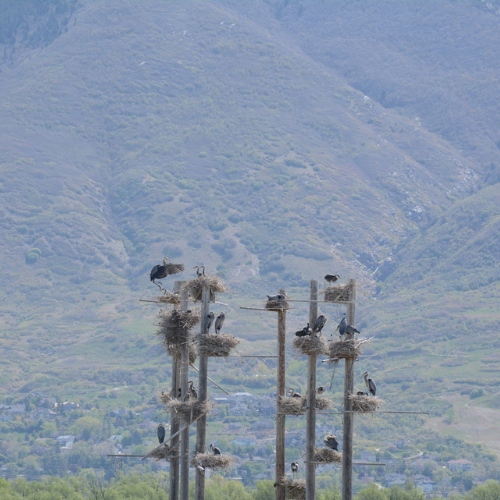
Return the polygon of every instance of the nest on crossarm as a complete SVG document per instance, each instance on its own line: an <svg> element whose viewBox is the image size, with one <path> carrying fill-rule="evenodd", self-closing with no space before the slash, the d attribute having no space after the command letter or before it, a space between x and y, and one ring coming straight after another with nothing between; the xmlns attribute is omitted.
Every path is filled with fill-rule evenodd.
<svg viewBox="0 0 500 500"><path fill-rule="evenodd" d="M342 464L342 454L336 451L329 448L323 447L321 448L316 448L314 454L314 460L318 465L325 464Z"/></svg>
<svg viewBox="0 0 500 500"><path fill-rule="evenodd" d="M332 341L330 342L326 353L329 357L331 362L336 363L341 359L349 358L356 359L362 354L361 347L364 343L369 342L369 339L346 339L348 340Z"/></svg>
<svg viewBox="0 0 500 500"><path fill-rule="evenodd" d="M204 287L208 287L210 291L210 301L215 301L216 297L216 293L225 293L228 289L219 276L202 276L189 281L183 286L182 290L187 290L190 297L195 301L202 301L202 291Z"/></svg>
<svg viewBox="0 0 500 500"><path fill-rule="evenodd" d="M344 284L346 285L342 285L330 286L326 287L322 293L324 294L324 298L325 302L349 302L351 298L352 286L348 284Z"/></svg>
<svg viewBox="0 0 500 500"><path fill-rule="evenodd" d="M352 406L352 411L362 413L375 412L380 408L384 401L377 396L367 395L353 395L355 394L349 396Z"/></svg>
<svg viewBox="0 0 500 500"><path fill-rule="evenodd" d="M158 461L163 459L168 460L175 458L178 454L178 448L170 446L168 443L164 443L164 444L153 451L149 456L150 458L154 458Z"/></svg>
<svg viewBox="0 0 500 500"><path fill-rule="evenodd" d="M173 411L182 423L189 424L204 414L207 414L212 409L213 405L210 401L201 401L190 399L187 402L172 398L167 401L166 405L169 410Z"/></svg>
<svg viewBox="0 0 500 500"><path fill-rule="evenodd" d="M200 356L219 357L226 357L230 355L232 349L233 349L240 343L239 339L229 334L207 334L198 336L198 351Z"/></svg>
<svg viewBox="0 0 500 500"><path fill-rule="evenodd" d="M200 320L200 311L180 311L175 309L171 311L165 311L160 314L160 321L159 321L157 334L161 337L167 349L171 346L174 345L178 346L190 340L190 331Z"/></svg>
<svg viewBox="0 0 500 500"><path fill-rule="evenodd" d="M288 310L289 308L289 303L285 300L267 300L265 306L266 309L279 311L280 310Z"/></svg>
<svg viewBox="0 0 500 500"><path fill-rule="evenodd" d="M297 354L312 355L324 355L328 354L327 344L325 339L321 336L311 336L307 335L302 337L295 337L292 343L293 347Z"/></svg>
<svg viewBox="0 0 500 500"><path fill-rule="evenodd" d="M333 405L333 403L330 399L318 396L316 396L316 409L319 410L326 410L330 409Z"/></svg>
<svg viewBox="0 0 500 500"><path fill-rule="evenodd" d="M165 294L158 296L158 301L162 303L171 304L178 306L181 302L181 296L177 293L165 293Z"/></svg>
<svg viewBox="0 0 500 500"><path fill-rule="evenodd" d="M292 479L284 477L280 479L280 484L285 490L285 496L287 499L304 500L306 499L306 480Z"/></svg>
<svg viewBox="0 0 500 500"><path fill-rule="evenodd" d="M283 396L279 398L279 413L287 415L303 415L305 412L306 399L303 396L299 397L291 397Z"/></svg>
<svg viewBox="0 0 500 500"><path fill-rule="evenodd" d="M191 465L195 467L209 468L221 470L226 470L230 468L236 461L234 457L222 454L216 455L209 453L197 453L191 461Z"/></svg>

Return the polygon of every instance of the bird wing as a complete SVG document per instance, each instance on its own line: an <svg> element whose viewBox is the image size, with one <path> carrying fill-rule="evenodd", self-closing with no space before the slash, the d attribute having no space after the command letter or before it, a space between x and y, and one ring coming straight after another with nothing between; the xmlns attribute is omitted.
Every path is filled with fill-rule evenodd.
<svg viewBox="0 0 500 500"><path fill-rule="evenodd" d="M150 273L150 279L152 282L155 278L156 280L156 273L157 273L160 266L159 265L155 265L152 269Z"/></svg>
<svg viewBox="0 0 500 500"><path fill-rule="evenodd" d="M184 264L168 264L165 266L165 271L167 275L171 275L176 274L183 271L185 268Z"/></svg>
<svg viewBox="0 0 500 500"><path fill-rule="evenodd" d="M369 382L369 387L370 393L371 391L374 396L376 393L376 385L374 381L370 379Z"/></svg>

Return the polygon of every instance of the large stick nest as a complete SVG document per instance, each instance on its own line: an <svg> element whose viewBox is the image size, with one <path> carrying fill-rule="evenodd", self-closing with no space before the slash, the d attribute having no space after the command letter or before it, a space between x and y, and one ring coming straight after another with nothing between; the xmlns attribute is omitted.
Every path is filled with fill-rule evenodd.
<svg viewBox="0 0 500 500"><path fill-rule="evenodd" d="M279 405L279 413L287 415L304 415L307 409L307 399L306 395L301 397L281 397ZM316 396L316 410L326 410L332 408L333 402L327 398Z"/></svg>
<svg viewBox="0 0 500 500"><path fill-rule="evenodd" d="M303 480L284 478L280 478L280 484L285 490L285 496L287 499L304 500L306 499L306 482L307 481Z"/></svg>
<svg viewBox="0 0 500 500"><path fill-rule="evenodd" d="M180 305L181 301L181 296L177 293L165 293L165 294L158 296L158 301L162 303L177 305L177 306Z"/></svg>
<svg viewBox="0 0 500 500"><path fill-rule="evenodd" d="M176 399L170 398L166 404L167 408L175 413L179 420L185 424L190 424L199 417L207 413L212 409L213 405L210 401L201 401L190 399L186 402Z"/></svg>
<svg viewBox="0 0 500 500"><path fill-rule="evenodd" d="M198 351L200 356L223 357L229 356L230 352L234 348L240 343L239 339L229 334L208 334L204 335L200 335L198 339Z"/></svg>
<svg viewBox="0 0 500 500"><path fill-rule="evenodd" d="M189 331L200 321L200 311L179 311L175 309L171 311L163 311L160 315L159 327L157 333L160 337L161 336L167 350L172 345L178 346L190 340L190 335Z"/></svg>
<svg viewBox="0 0 500 500"><path fill-rule="evenodd" d="M338 363L339 360L343 358L349 358L356 359L362 354L361 347L363 343L369 342L369 339L346 339L348 340L332 341L329 344L327 354L329 357L331 362Z"/></svg>
<svg viewBox="0 0 500 500"><path fill-rule="evenodd" d="M279 311L280 310L288 310L289 308L289 303L285 300L267 300L265 306L266 309Z"/></svg>
<svg viewBox="0 0 500 500"><path fill-rule="evenodd" d="M318 464L331 464L333 463L338 464L342 464L342 454L336 451L329 448L324 447L322 448L316 448L314 454L314 461Z"/></svg>
<svg viewBox="0 0 500 500"><path fill-rule="evenodd" d="M341 285L331 286L326 287L322 293L324 293L324 298L325 302L349 302L351 297L351 293L352 289L350 284Z"/></svg>
<svg viewBox="0 0 500 500"><path fill-rule="evenodd" d="M171 344L166 347L168 354L173 357L181 357L181 345ZM189 363L194 364L196 360L197 356L196 345L193 340L189 340Z"/></svg>
<svg viewBox="0 0 500 500"><path fill-rule="evenodd" d="M170 446L167 442L162 445L155 450L148 456L151 458L155 458L157 461L162 459L169 460L176 457L178 454L178 448Z"/></svg>
<svg viewBox="0 0 500 500"><path fill-rule="evenodd" d="M208 287L210 291L210 301L215 301L216 297L216 293L225 293L228 289L219 276L202 276L195 279L189 281L183 286L182 290L187 290L190 297L195 301L202 301L202 291L204 287Z"/></svg>
<svg viewBox="0 0 500 500"><path fill-rule="evenodd" d="M195 467L209 468L223 470L230 468L235 462L235 458L224 454L216 455L208 453L197 453L191 461L191 465Z"/></svg>
<svg viewBox="0 0 500 500"><path fill-rule="evenodd" d="M383 404L383 400L376 396L366 395L350 395L349 398L352 404L352 410L356 412L364 413L377 411L379 407Z"/></svg>
<svg viewBox="0 0 500 500"><path fill-rule="evenodd" d="M293 347L297 354L314 355L328 355L327 343L325 339L321 336L305 336L303 337L295 337L292 343Z"/></svg>

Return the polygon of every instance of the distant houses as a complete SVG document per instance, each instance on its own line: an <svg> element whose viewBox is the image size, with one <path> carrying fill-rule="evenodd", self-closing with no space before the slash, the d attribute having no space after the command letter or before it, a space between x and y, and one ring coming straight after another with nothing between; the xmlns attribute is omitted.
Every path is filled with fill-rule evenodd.
<svg viewBox="0 0 500 500"><path fill-rule="evenodd" d="M472 471L473 469L473 463L467 460L463 459L459 459L457 460L452 460L447 462L447 463L449 470L454 471Z"/></svg>

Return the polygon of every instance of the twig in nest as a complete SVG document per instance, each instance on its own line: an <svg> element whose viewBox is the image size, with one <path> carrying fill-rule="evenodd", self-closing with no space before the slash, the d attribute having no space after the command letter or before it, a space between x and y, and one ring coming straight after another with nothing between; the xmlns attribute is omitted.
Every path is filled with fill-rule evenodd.
<svg viewBox="0 0 500 500"><path fill-rule="evenodd" d="M347 358L357 359L362 353L361 348L363 344L370 341L370 339L346 339L348 340L335 341L331 341L328 347L327 354L329 355L330 361L336 364L340 359Z"/></svg>
<svg viewBox="0 0 500 500"><path fill-rule="evenodd" d="M352 403L352 409L353 411L362 413L373 412L379 409L384 401L377 396L365 395L350 395L349 398Z"/></svg>
<svg viewBox="0 0 500 500"><path fill-rule="evenodd" d="M222 470L230 468L235 462L235 458L224 454L216 455L209 453L197 453L191 461L191 465L195 467L209 468Z"/></svg>
<svg viewBox="0 0 500 500"><path fill-rule="evenodd" d="M305 480L291 479L282 477L280 480L280 485L285 488L285 495L287 499L304 500L306 499L306 484Z"/></svg>
<svg viewBox="0 0 500 500"><path fill-rule="evenodd" d="M329 464L334 463L338 464L342 463L342 454L336 451L329 448L316 448L314 454L314 462L321 464Z"/></svg>
<svg viewBox="0 0 500 500"><path fill-rule="evenodd" d="M204 335L200 335L198 339L199 352L200 356L223 357L229 356L232 349L236 347L240 342L239 339L229 334L215 334L213 335L208 334Z"/></svg>
<svg viewBox="0 0 500 500"><path fill-rule="evenodd" d="M205 401L190 400L185 402L177 399L170 399L166 404L167 408L175 412L180 421L186 424L189 424L202 415L208 413L212 409L213 405L211 402Z"/></svg>
<svg viewBox="0 0 500 500"><path fill-rule="evenodd" d="M293 347L298 354L313 355L321 355L328 354L327 344L325 339L321 336L305 336L303 337L295 337L292 343Z"/></svg>
<svg viewBox="0 0 500 500"><path fill-rule="evenodd" d="M352 287L348 284L344 285L330 286L326 287L322 293L324 294L324 298L325 302L350 302Z"/></svg>
<svg viewBox="0 0 500 500"><path fill-rule="evenodd" d="M195 301L202 301L202 291L204 287L208 287L210 291L210 301L215 301L216 293L225 293L228 289L219 276L202 276L195 279L189 281L183 286L182 290L187 290L190 297Z"/></svg>

